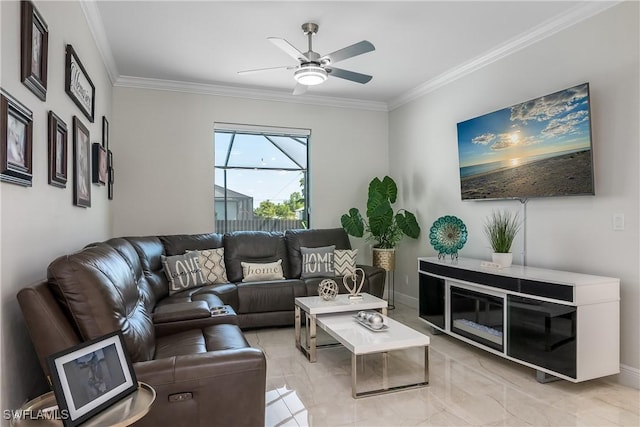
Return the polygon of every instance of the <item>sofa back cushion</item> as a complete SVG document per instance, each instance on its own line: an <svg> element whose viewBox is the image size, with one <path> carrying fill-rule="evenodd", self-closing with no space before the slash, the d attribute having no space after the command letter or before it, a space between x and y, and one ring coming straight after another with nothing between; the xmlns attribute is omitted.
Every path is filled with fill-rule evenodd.
<svg viewBox="0 0 640 427"><path fill-rule="evenodd" d="M164 254L164 246L158 237L154 236L146 237L125 237L124 239L128 241L135 250L139 259L145 281L140 282L142 291L148 301L147 308L151 314L158 301L168 296L168 282L161 262L161 258Z"/></svg>
<svg viewBox="0 0 640 427"><path fill-rule="evenodd" d="M52 292L74 323L83 340L90 340L120 329L124 336L126 346L133 362L145 361L153 358L155 347L155 340L152 320L147 308L143 294L139 289L138 282L142 276L140 265L125 259L115 248L106 243L100 243L70 255L61 256L50 264L47 272L49 284Z"/></svg>
<svg viewBox="0 0 640 427"><path fill-rule="evenodd" d="M182 255L188 250L201 250L219 248L223 246L223 237L221 234L213 233L208 233L204 234L191 234L169 235L158 236L164 247L166 256Z"/></svg>
<svg viewBox="0 0 640 427"><path fill-rule="evenodd" d="M242 262L257 263L277 262L278 260L282 260L282 268L285 278L290 278L289 266L283 232L239 231L225 234L223 239L227 277L230 282L241 282L243 278Z"/></svg>
<svg viewBox="0 0 640 427"><path fill-rule="evenodd" d="M332 229L304 229L286 230L285 237L288 255L291 278L301 278L303 260L300 247L315 248L330 246L334 245L336 250L340 250L351 249L349 238L346 232L341 228L336 228Z"/></svg>

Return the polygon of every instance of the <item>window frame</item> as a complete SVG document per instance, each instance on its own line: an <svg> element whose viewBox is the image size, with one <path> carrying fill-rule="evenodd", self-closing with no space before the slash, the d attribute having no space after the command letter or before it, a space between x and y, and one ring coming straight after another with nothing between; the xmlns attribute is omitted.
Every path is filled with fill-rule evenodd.
<svg viewBox="0 0 640 427"><path fill-rule="evenodd" d="M309 192L310 186L310 159L309 150L311 139L311 130L300 128L288 128L230 123L214 123L214 153L216 149L216 134L232 134L223 164L219 167L218 162L214 157L214 190L216 185L215 173L218 169L222 170L223 175L224 201L224 230L215 230L219 233L227 233L228 211L228 182L227 171L232 170L253 170L302 172L304 181L304 209L301 221L309 228L311 227L311 201ZM251 135L263 137L295 165L300 166L297 168L251 166L228 166L236 135ZM306 167L304 167L269 137L286 137L295 140L305 147L305 155ZM215 189L214 191L214 214L215 212Z"/></svg>

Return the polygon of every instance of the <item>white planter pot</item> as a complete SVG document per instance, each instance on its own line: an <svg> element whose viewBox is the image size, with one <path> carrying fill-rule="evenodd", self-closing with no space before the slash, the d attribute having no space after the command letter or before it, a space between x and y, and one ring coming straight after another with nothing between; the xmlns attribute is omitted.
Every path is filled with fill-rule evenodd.
<svg viewBox="0 0 640 427"><path fill-rule="evenodd" d="M507 268L511 266L512 264L513 258L513 254L511 253L493 253L492 256L492 260L493 262L498 264L503 268Z"/></svg>

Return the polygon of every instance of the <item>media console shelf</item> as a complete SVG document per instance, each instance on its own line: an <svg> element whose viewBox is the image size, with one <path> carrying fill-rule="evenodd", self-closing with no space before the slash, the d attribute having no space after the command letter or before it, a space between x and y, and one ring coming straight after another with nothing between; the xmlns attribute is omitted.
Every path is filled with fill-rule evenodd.
<svg viewBox="0 0 640 427"><path fill-rule="evenodd" d="M619 279L514 265L504 269L482 267L479 259L440 260L436 257L418 258L419 282L419 316L433 328L508 359L536 369L538 381L546 382L546 375L577 382L619 373Z"/></svg>

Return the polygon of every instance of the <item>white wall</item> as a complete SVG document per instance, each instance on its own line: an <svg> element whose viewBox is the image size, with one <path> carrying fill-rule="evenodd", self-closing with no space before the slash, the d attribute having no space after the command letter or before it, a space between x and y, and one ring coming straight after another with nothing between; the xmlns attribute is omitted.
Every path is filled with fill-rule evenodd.
<svg viewBox="0 0 640 427"><path fill-rule="evenodd" d="M340 227L340 215L353 206L364 207L368 183L374 175L386 175L388 168L387 150L388 114L384 112L245 99L154 90L116 87L114 91L114 123L112 127L115 177L113 212L114 235L134 235L210 232L214 230L213 166L214 162L213 130L214 122L221 122L311 129L310 150L310 199L312 228ZM354 247L362 244L361 238L353 241ZM365 260L370 251L361 251Z"/></svg>
<svg viewBox="0 0 640 427"><path fill-rule="evenodd" d="M639 94L639 47L638 2L626 2L400 107L390 113L389 126L390 173L398 179L407 208L416 209L423 229L419 243L404 242L400 249L396 283L401 300L414 301L418 294L417 287L416 257L436 255L428 240L428 229L436 218L448 214L459 216L469 228L469 239L460 256L489 259L491 251L482 230L485 217L496 207L522 211L518 201L464 202L460 201L456 123L583 82L590 82L596 189L596 196L532 199L527 204L527 265L621 278L621 365L636 376L640 365L639 315L640 310L639 247ZM612 231L613 213L624 213L626 220L625 231ZM521 232L514 246L514 254L524 250Z"/></svg>
<svg viewBox="0 0 640 427"><path fill-rule="evenodd" d="M78 249L90 242L109 238L109 207L105 187L92 186L92 208L84 209L72 205L72 118L76 114L89 129L92 143L101 141L101 119L104 114L110 119L111 105L111 85L79 4L75 2L35 2L36 6L49 26L48 82L47 101L42 102L20 82L20 1L1 1L0 5L1 15L1 73L0 86L33 111L33 187L29 188L0 182L1 218L1 254L0 293L2 298L1 383L2 396L1 407L6 409L19 407L29 395L33 397L43 390L43 375L38 363L16 300L18 290L30 283L45 278L47 266L55 257ZM95 123L90 123L64 91L65 47L67 43L72 44L96 87ZM69 155L67 188L61 189L47 184L47 113L52 109L68 126Z"/></svg>

